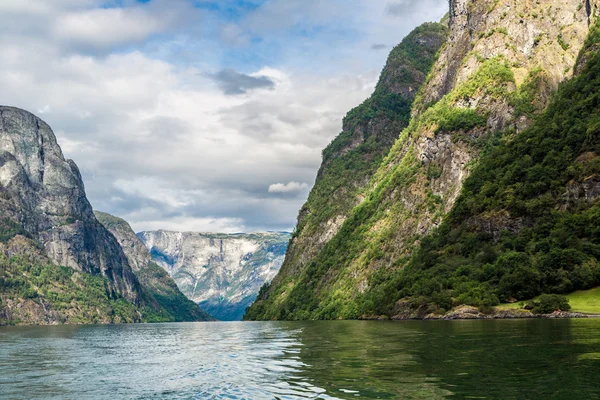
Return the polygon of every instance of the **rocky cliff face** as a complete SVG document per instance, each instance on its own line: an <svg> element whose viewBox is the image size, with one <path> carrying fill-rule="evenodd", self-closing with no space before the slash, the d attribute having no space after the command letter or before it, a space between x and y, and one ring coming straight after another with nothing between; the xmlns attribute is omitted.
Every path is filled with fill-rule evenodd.
<svg viewBox="0 0 600 400"><path fill-rule="evenodd" d="M109 285L108 279L98 275L82 273L70 268L58 266L49 259L40 243L23 235L27 234L15 224L10 230L4 222L0 244L0 326L8 324L12 325L29 324L42 325L67 323L72 324L123 323L140 322L149 318L143 307L133 305L122 297L113 295L108 291Z"/></svg>
<svg viewBox="0 0 600 400"><path fill-rule="evenodd" d="M401 134L366 186L357 204L331 234L315 230L304 241L324 243L317 252L294 251L286 260L282 271L250 310L249 318L355 318L364 313L375 312L373 304L388 296L393 297L397 288L388 293L374 293L383 290L380 284L404 267L424 238L441 223L454 206L462 190L465 181L476 167L482 153L524 131L542 113L560 82L572 77L576 62L597 12L597 1L573 1L456 0L450 2L450 34L412 108L410 124Z"/></svg>
<svg viewBox="0 0 600 400"><path fill-rule="evenodd" d="M139 285L120 247L113 237L96 219L85 195L84 186L78 168L72 160L65 160L51 128L44 122L26 111L10 107L0 107L0 207L4 220L13 222L22 227L24 231L43 246L48 256L55 264L66 266L81 272L101 275L108 279L111 291L134 303L140 303Z"/></svg>
<svg viewBox="0 0 600 400"><path fill-rule="evenodd" d="M371 183L373 194L383 189L382 202L389 206L396 204L403 210L377 219L372 232L377 236L392 231L386 252L392 252L394 259L409 251L418 237L426 234L440 223L446 213L450 211L461 191L464 183L492 134L513 135L527 128L535 116L545 109L551 94L557 89L559 83L572 76L578 55L589 32L590 14L595 7L587 7L585 0L569 2L557 1L532 2L463 0L451 2L450 36L431 71L430 78L413 107L411 126L405 130L384 162L379 166L379 173ZM393 187L387 184L398 171L403 177Z"/></svg>
<svg viewBox="0 0 600 400"><path fill-rule="evenodd" d="M222 320L241 320L247 306L251 304L263 284L273 278L277 273L283 261L290 234L280 233L233 234L216 234L162 231L148 231L137 234L150 252L156 263L163 267L170 275L184 294L217 319Z"/></svg>
<svg viewBox="0 0 600 400"><path fill-rule="evenodd" d="M153 259L145 246L140 240L127 221L104 212L94 211L94 214L98 220L117 240L127 258L130 266L135 273L145 268Z"/></svg>
<svg viewBox="0 0 600 400"><path fill-rule="evenodd" d="M204 321L212 319L209 315L199 308L197 304L186 298L165 270L156 264L152 259L150 253L144 244L136 235L128 223L124 220L106 213L96 211L95 214L97 218L112 234L121 246L134 273L140 282L144 290L148 292L158 303L162 307L178 322L183 321Z"/></svg>
<svg viewBox="0 0 600 400"><path fill-rule="evenodd" d="M195 321L209 319L195 304L187 300L164 271L152 262L148 253L125 221L98 214L114 232L114 236L98 221L86 196L80 173L73 161L65 160L51 128L43 121L26 111L10 107L0 107L0 324L118 323L131 322ZM115 236L122 240L123 250Z"/></svg>

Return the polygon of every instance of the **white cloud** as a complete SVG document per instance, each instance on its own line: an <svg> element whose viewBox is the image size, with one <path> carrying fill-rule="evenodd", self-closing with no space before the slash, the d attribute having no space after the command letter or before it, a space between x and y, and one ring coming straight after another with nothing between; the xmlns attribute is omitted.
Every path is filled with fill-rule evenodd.
<svg viewBox="0 0 600 400"><path fill-rule="evenodd" d="M176 217L169 220L161 220L139 221L138 224L144 227L144 230L168 230L188 232L231 233L238 233L247 231L241 219L227 218L214 219L205 218Z"/></svg>
<svg viewBox="0 0 600 400"><path fill-rule="evenodd" d="M308 190L309 186L307 183L291 182L286 184L278 183L269 185L268 192L271 193L285 193L300 192Z"/></svg>
<svg viewBox="0 0 600 400"><path fill-rule="evenodd" d="M237 25L235 24L229 23L222 26L220 32L221 38L226 44L234 47L238 47L247 46L250 42L251 39L250 35Z"/></svg>
<svg viewBox="0 0 600 400"><path fill-rule="evenodd" d="M57 18L53 27L53 32L59 40L78 45L88 45L100 48L107 48L128 43L141 41L152 34L163 30L168 27L170 18L161 18L157 15L150 14L140 9L127 9L114 8L110 9L97 9L66 13Z"/></svg>
<svg viewBox="0 0 600 400"><path fill-rule="evenodd" d="M4 31L0 38L0 91L3 103L35 111L53 127L66 156L75 160L83 174L87 193L94 208L126 218L136 230L159 229L234 231L267 229L291 230L299 209L316 175L322 149L339 133L343 115L370 95L385 58L385 52L372 52L372 43L397 42L416 20L402 26L385 15L385 2L351 0L357 8L345 7L342 14L361 21L359 40L335 45L319 35L295 41L282 31L310 28L310 23L336 25L339 17L331 3L267 1L267 8L229 28L216 29L212 41L199 37L194 27L203 23L192 10L184 0L155 0L144 6L126 0L126 9L103 9L101 0L0 0L0 20ZM249 77L267 77L274 85L235 96L225 95L209 75L230 67ZM268 33L254 53L266 62L253 68L233 65L239 55L243 46L253 46L255 35ZM173 35L157 44L149 40L157 34ZM270 18L279 18L269 26L259 26Z"/></svg>
<svg viewBox="0 0 600 400"><path fill-rule="evenodd" d="M138 44L155 35L182 29L192 23L198 25L202 14L187 0L156 0L144 5L126 0L126 7L105 7L107 2L99 0L1 0L0 5L0 23L3 27L3 36L18 40L25 37L45 40L49 45L71 53L84 52L109 52L117 47Z"/></svg>

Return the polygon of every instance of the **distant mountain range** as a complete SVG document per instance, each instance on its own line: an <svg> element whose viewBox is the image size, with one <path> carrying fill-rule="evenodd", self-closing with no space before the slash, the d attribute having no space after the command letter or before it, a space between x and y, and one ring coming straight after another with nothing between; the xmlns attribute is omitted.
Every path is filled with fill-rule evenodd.
<svg viewBox="0 0 600 400"><path fill-rule="evenodd" d="M140 232L138 236L148 249L154 261L168 272L180 289L187 297L200 305L200 307L218 320L241 320L246 308L253 302L262 286L276 275L282 264L290 237L289 233L216 234L212 233L177 232L160 230Z"/></svg>

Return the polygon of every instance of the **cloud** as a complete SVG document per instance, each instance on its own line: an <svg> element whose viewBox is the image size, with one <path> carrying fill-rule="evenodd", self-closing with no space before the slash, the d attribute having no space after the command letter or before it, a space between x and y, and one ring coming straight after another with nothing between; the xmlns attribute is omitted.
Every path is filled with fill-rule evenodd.
<svg viewBox="0 0 600 400"><path fill-rule="evenodd" d="M423 10L427 10L427 7L436 14L443 8L447 11L448 7L447 1L442 2L435 0L401 0L387 3L385 9L386 13L394 17L403 16L414 16L415 13Z"/></svg>
<svg viewBox="0 0 600 400"><path fill-rule="evenodd" d="M287 193L300 192L305 191L309 189L309 185L306 183L290 182L286 184L278 183L269 185L268 192L271 193Z"/></svg>
<svg viewBox="0 0 600 400"><path fill-rule="evenodd" d="M203 218L175 217L167 221L159 220L140 221L138 224L145 227L144 230L167 230L187 232L227 233L240 233L246 230L241 219L219 218L221 219ZM162 217L157 215L158 218Z"/></svg>
<svg viewBox="0 0 600 400"><path fill-rule="evenodd" d="M388 46L384 44L372 44L370 48L377 51L386 49Z"/></svg>
<svg viewBox="0 0 600 400"><path fill-rule="evenodd" d="M97 9L65 13L57 18L52 30L58 39L69 44L85 47L90 46L94 48L109 48L120 45L138 42L157 32L163 31L169 24L169 18L159 18L139 8L127 9L115 8L111 9Z"/></svg>
<svg viewBox="0 0 600 400"><path fill-rule="evenodd" d="M145 4L131 0L120 1L125 7L104 8L106 0L1 0L0 19L4 31L0 38L0 89L3 103L36 112L53 128L66 157L74 159L82 171L88 197L95 208L123 217L137 230L155 229L231 231L291 230L321 162L321 150L340 132L343 115L371 94L386 56L386 51L372 52L371 43L397 43L417 22L439 18L444 11L445 1L425 0L406 16L392 17L385 13L386 3L369 0L334 0L330 1L269 0L258 2L233 18L191 8L189 0L154 0ZM57 26L57 21L67 21L64 27ZM213 76L203 71L219 71Z"/></svg>
<svg viewBox="0 0 600 400"><path fill-rule="evenodd" d="M226 95L236 95L245 94L249 91L256 89L273 89L275 86L275 82L270 78L263 75L255 76L243 74L231 69L224 69L213 75L212 78L216 81L218 85Z"/></svg>
<svg viewBox="0 0 600 400"><path fill-rule="evenodd" d="M115 49L142 43L156 35L176 32L189 27L191 23L198 24L201 19L201 13L185 0L157 0L144 4L125 0L126 7L108 7L109 3L99 0L57 0L47 1L33 0L25 2L14 0L3 0L0 5L0 22L3 27L3 36L19 35L12 38L16 40L25 38L44 39L52 46L64 52L73 53L107 54Z"/></svg>
<svg viewBox="0 0 600 400"><path fill-rule="evenodd" d="M221 39L228 45L234 47L238 47L249 46L251 38L249 34L245 32L242 28L235 24L227 23L221 27L220 32Z"/></svg>

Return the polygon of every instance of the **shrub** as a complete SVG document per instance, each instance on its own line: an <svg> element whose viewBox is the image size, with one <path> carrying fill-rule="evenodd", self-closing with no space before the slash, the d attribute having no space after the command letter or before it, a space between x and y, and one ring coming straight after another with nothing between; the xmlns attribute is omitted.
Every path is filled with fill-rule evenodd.
<svg viewBox="0 0 600 400"><path fill-rule="evenodd" d="M553 294L542 294L538 299L533 302L533 312L537 314L548 314L553 312L557 310L566 311L570 310L571 308L568 300L565 296Z"/></svg>

